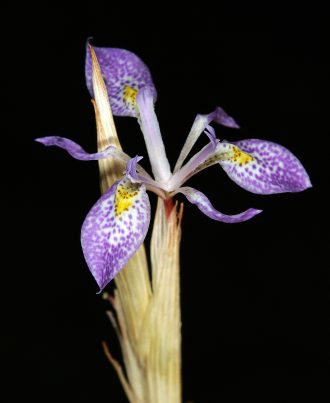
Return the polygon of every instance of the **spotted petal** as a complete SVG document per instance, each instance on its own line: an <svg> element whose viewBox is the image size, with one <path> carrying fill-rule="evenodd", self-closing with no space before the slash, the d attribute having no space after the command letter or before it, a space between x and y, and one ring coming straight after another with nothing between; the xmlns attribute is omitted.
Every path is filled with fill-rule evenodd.
<svg viewBox="0 0 330 403"><path fill-rule="evenodd" d="M97 202L88 214L83 224L81 234L81 241L84 255L89 268L95 279L99 287L101 292L105 287L127 263L144 240L150 223L150 205L148 197L143 184L136 182L132 182L128 176L120 181L115 183Z"/></svg>
<svg viewBox="0 0 330 403"><path fill-rule="evenodd" d="M269 141L254 139L237 141L233 144L223 143L218 148L226 149L226 153L220 158L220 164L227 173L229 177L239 185L250 192L262 194L268 194L288 192L297 192L302 191L312 186L308 175L300 161L288 150L284 147L275 143Z"/></svg>
<svg viewBox="0 0 330 403"><path fill-rule="evenodd" d="M124 49L94 47L95 52L98 60L107 89L113 114L119 116L136 116L136 105L135 101L138 91L145 87L149 87L154 95L154 100L156 100L157 94L150 72L146 65L133 53ZM93 98L92 75L92 63L90 51L87 46L85 69L86 81L88 89Z"/></svg>
<svg viewBox="0 0 330 403"><path fill-rule="evenodd" d="M212 219L223 222L228 223L236 223L248 220L263 211L251 208L242 213L234 215L227 215L222 213L215 209L207 197L201 192L193 188L189 187L182 187L177 190L176 193L181 193L185 195L189 202L196 205L203 213Z"/></svg>

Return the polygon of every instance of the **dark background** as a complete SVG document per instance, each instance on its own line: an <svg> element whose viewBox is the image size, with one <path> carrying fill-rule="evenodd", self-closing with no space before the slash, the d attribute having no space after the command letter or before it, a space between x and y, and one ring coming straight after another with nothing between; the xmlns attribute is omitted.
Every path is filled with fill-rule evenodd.
<svg viewBox="0 0 330 403"><path fill-rule="evenodd" d="M90 98L84 83L85 44L87 37L94 36L94 45L126 48L138 54L150 68L158 91L157 112L170 161L173 165L197 112L206 114L220 104L243 128L238 132L214 125L219 138L230 140L255 137L275 141L289 148L303 163L315 187L303 193L262 196L250 194L237 186L216 166L192 179L190 184L204 192L221 211L232 215L251 207L264 209L263 213L249 222L232 226L212 221L186 202L184 214L181 266L182 275L183 361L184 401L204 402L273 401L299 400L301 396L311 395L311 401L328 401L329 363L329 234L327 197L324 190L329 182L328 163L329 156L325 101L327 96L328 71L325 23L329 16L314 3L305 9L256 8L218 3L217 7L204 3L180 11L174 6L114 5L107 1L71 6L57 3L3 6L3 21L7 25L3 51L5 102L8 109L2 118L9 124L3 134L4 239L1 291L2 302L1 359L7 375L1 393L6 395L5 401L12 401L16 395L51 402L66 399L72 402L98 401L125 402L124 394L115 374L103 355L100 343L105 338L118 358L119 350L115 335L105 315L107 305L96 292L97 287L84 262L79 239L81 224L87 212L99 196L97 164L76 161L59 149L47 149L31 141L37 137L56 134L71 138L91 152L95 150L95 121ZM118 131L127 154L147 155L136 120L130 118L117 118Z"/></svg>

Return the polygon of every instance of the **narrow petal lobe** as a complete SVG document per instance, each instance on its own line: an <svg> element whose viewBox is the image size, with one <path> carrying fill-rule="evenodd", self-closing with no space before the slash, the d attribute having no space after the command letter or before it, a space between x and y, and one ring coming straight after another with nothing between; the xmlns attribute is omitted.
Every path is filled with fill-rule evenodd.
<svg viewBox="0 0 330 403"><path fill-rule="evenodd" d="M136 97L140 89L148 86L153 93L155 101L157 96L150 72L146 65L133 53L124 49L94 47L95 52L98 60L107 89L109 95L111 107L113 114L119 116L137 116L136 111ZM86 81L88 89L93 98L92 75L92 62L90 52L87 45L85 69Z"/></svg>
<svg viewBox="0 0 330 403"><path fill-rule="evenodd" d="M79 160L86 161L98 160L107 158L112 157L122 161L128 164L128 166L133 165L136 170L131 174L133 179L135 177L140 181L155 185L155 181L151 177L144 169L144 168L137 163L143 158L141 157L136 157L132 159L125 153L121 150L113 146L110 146L104 149L103 151L95 153L87 153L81 146L69 139L63 137L55 136L50 136L48 137L38 138L34 140L46 146L55 146L61 148L65 150L74 158ZM132 170L129 171L133 172Z"/></svg>
<svg viewBox="0 0 330 403"><path fill-rule="evenodd" d="M150 223L150 203L143 184L135 182L131 182L127 176L124 179L116 183L101 197L88 214L83 224L81 234L81 241L84 254L87 264L97 283L101 291L116 275L126 264L144 240Z"/></svg>
<svg viewBox="0 0 330 403"><path fill-rule="evenodd" d="M152 91L148 86L139 91L136 102L137 102L138 119L148 152L149 159L154 176L157 181L164 183L168 181L171 176L171 169L167 158L164 144L162 138L158 120L154 108L154 97Z"/></svg>
<svg viewBox="0 0 330 403"><path fill-rule="evenodd" d="M34 140L46 146L55 146L63 149L67 151L72 157L76 159L85 161L96 160L112 157L119 159L126 162L130 159L128 155L123 152L115 147L110 146L101 152L91 154L86 152L82 147L73 141L69 139L63 137L55 136L47 136L49 137L38 138Z"/></svg>
<svg viewBox="0 0 330 403"><path fill-rule="evenodd" d="M234 215L227 215L222 213L215 209L207 197L201 192L193 188L189 187L183 187L178 189L176 193L181 193L185 195L189 202L196 205L203 213L212 219L223 222L228 223L236 223L248 220L261 212L261 210L251 208L242 213Z"/></svg>
<svg viewBox="0 0 330 403"><path fill-rule="evenodd" d="M195 119L187 138L185 143L182 149L174 169L175 174L182 166L186 158L190 152L196 142L200 136L207 127L210 132L210 128L209 124L213 121L224 126L232 128L239 128L238 124L236 123L234 119L227 114L221 107L217 107L214 111L208 114L204 115L199 114ZM211 128L211 130L211 136L215 135ZM210 133L206 133L209 135Z"/></svg>

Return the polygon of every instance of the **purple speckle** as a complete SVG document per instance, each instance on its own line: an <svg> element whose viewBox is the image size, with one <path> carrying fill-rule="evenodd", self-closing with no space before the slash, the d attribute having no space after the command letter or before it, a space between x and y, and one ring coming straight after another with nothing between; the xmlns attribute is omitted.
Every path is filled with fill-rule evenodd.
<svg viewBox="0 0 330 403"><path fill-rule="evenodd" d="M282 146L268 141L254 139L250 140L244 140L232 143L243 151L251 155L254 159L252 166L254 171L260 173L255 175L255 180L251 181L252 172L249 169L250 166L244 167L238 167L237 164L226 161L220 161L220 164L232 180L245 189L254 193L267 194L287 192L299 192L311 186L310 180L306 171L298 159L288 150Z"/></svg>

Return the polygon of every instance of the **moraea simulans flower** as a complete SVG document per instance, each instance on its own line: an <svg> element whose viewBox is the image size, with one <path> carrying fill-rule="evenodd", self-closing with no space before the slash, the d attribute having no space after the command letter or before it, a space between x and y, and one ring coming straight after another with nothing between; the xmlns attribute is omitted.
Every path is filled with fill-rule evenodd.
<svg viewBox="0 0 330 403"><path fill-rule="evenodd" d="M81 234L82 247L86 261L101 291L126 264L144 240L150 223L150 204L146 190L152 191L164 199L170 198L180 192L204 213L212 219L228 223L236 223L250 219L262 211L251 208L239 214L233 215L226 215L215 209L207 197L201 192L191 187L183 186L186 181L197 173L215 164L219 164L233 181L243 188L253 193L268 194L287 192L298 192L311 187L311 182L302 164L292 153L282 146L269 141L254 139L231 142L217 140L214 129L209 125L212 121L231 128L239 128L236 122L220 107L208 115L197 115L172 173L167 157L154 107L157 95L149 70L136 55L126 50L110 48L95 48L96 53L108 92L113 115L136 117L141 127L150 161L153 176L149 175L139 163L142 157L131 158L121 150L111 146L100 152L88 155L79 145L68 139L54 136L41 138L36 140L47 146L57 146L66 150L70 155L79 160L99 160L110 156L126 163L126 169L121 180L114 183L94 205L83 223ZM204 132L209 140L207 145L185 162L196 141ZM92 63L90 53L87 49L86 66L87 86L93 98L92 73Z"/></svg>

